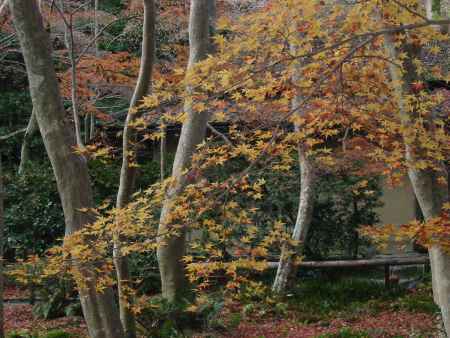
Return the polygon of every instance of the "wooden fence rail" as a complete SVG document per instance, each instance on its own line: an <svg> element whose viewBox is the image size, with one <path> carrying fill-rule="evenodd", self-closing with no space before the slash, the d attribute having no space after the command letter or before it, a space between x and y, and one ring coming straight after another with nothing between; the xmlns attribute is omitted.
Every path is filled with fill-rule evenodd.
<svg viewBox="0 0 450 338"><path fill-rule="evenodd" d="M350 260L322 261L304 261L299 263L299 267L316 268L354 268L361 267L380 266L384 266L385 270L385 286L390 287L392 282L391 273L391 266L414 265L425 265L429 264L429 259L428 255L420 255L422 256L406 257L394 257L370 259ZM277 268L279 263L277 262L269 262L268 266L273 269Z"/></svg>

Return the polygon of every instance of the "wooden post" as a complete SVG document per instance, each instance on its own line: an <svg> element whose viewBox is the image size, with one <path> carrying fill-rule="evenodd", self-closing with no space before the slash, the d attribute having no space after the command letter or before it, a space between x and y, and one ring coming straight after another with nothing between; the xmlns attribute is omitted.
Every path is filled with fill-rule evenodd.
<svg viewBox="0 0 450 338"><path fill-rule="evenodd" d="M391 285L390 280L391 275L390 266L389 264L385 264L384 269L385 267L385 286L386 288L390 288Z"/></svg>

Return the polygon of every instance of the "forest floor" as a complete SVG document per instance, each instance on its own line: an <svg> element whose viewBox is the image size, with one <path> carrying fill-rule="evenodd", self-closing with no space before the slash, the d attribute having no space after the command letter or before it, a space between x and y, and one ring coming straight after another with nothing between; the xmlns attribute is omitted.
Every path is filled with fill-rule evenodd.
<svg viewBox="0 0 450 338"><path fill-rule="evenodd" d="M193 336L200 338L273 338L284 337L288 338L319 337L323 338L406 337L424 338L437 336L436 329L436 307L433 305L429 285L410 290L396 290L388 291L376 286L369 288L362 283L323 282L307 284L296 290L286 302L281 304L264 304L263 300L244 304L236 303L223 309L216 319L222 325ZM5 299L9 300L5 305L5 327L7 332L46 332L57 329L74 334L74 337L86 337L86 327L81 317L66 317L50 320L37 319L33 317L32 306L22 301L27 296L26 291L10 286L6 290Z"/></svg>
<svg viewBox="0 0 450 338"><path fill-rule="evenodd" d="M38 319L33 316L32 305L25 300L29 298L29 291L13 286L6 286L4 293L5 305L4 304L5 330L7 333L16 332L25 332L36 333L47 332L53 330L63 330L67 332L81 337L86 336L87 329L82 317L63 317L51 320Z"/></svg>
<svg viewBox="0 0 450 338"><path fill-rule="evenodd" d="M250 337L261 338L277 338L281 337L285 338L332 337L355 337L406 337L436 337L436 328L435 319L432 315L424 313L413 313L405 311L386 311L375 315L371 314L352 319L345 319L339 318L329 321L322 321L315 323L300 323L294 320L266 319L264 321L246 322L242 323L234 330L225 334L220 337L239 338L246 338Z"/></svg>

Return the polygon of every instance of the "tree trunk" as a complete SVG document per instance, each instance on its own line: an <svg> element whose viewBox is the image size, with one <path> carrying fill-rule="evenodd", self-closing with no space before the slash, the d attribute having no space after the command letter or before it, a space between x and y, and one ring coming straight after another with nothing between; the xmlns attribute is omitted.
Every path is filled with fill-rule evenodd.
<svg viewBox="0 0 450 338"><path fill-rule="evenodd" d="M438 183L438 173L430 170L418 170L411 166L408 170L408 175L423 215L426 221L438 216L441 214L443 205L448 199L448 186L444 187ZM429 251L432 276L433 292L433 296L436 303L440 308L444 325L447 335L450 335L450 256L439 245L434 245ZM408 56L404 63L404 73L396 66L390 63L389 68L399 106L399 112L402 124L406 129L410 128L410 116L408 115L406 98L410 93L409 86L415 81L419 80L413 61L416 56L417 48L410 46L403 46L403 52L406 52ZM387 53L392 60L398 60L398 52L396 49L391 35L385 35L385 42ZM415 163L418 158L409 144L405 144L406 160L412 165ZM445 175L448 183L448 173L443 165L441 175Z"/></svg>
<svg viewBox="0 0 450 338"><path fill-rule="evenodd" d="M299 204L296 222L294 228L292 239L296 241L305 242L312 218L314 203L314 186L315 178L313 162L306 154L301 145L299 145L298 150L301 174L301 184ZM292 256L290 253L290 248L285 245L282 250L280 259L274 283L273 282L272 290L277 293L282 293L286 290L290 276L292 276L295 270L293 267Z"/></svg>
<svg viewBox="0 0 450 338"><path fill-rule="evenodd" d="M186 178L182 173L190 164L197 145L204 141L209 116L207 112L195 112L190 104L186 103L184 109L187 114L187 119L183 124L181 133L173 165L172 172L175 182L167 193L163 206L160 219L157 255L161 277L163 297L170 301L176 301L185 290L186 286L184 266L181 260L185 252L186 229L180 229L179 235L165 236L170 230L169 217L177 196L183 191L186 184ZM188 69L200 61L206 58L209 50L209 6L208 2L213 0L192 0L190 12L189 33L190 51ZM188 84L187 92L191 91Z"/></svg>
<svg viewBox="0 0 450 338"><path fill-rule="evenodd" d="M70 24L69 28L65 23L65 29L68 30L68 39L69 57L71 65L70 71L71 75L71 92L72 110L75 128L75 132L77 144L77 147L84 148L84 145L81 133L81 126L79 113L78 108L78 99L77 88L78 84L77 77L77 65L75 51L75 43L74 39L72 17L71 18Z"/></svg>
<svg viewBox="0 0 450 338"><path fill-rule="evenodd" d="M161 182L163 182L165 178L165 164L166 144L166 128L163 124L161 127L160 152L160 178Z"/></svg>
<svg viewBox="0 0 450 338"><path fill-rule="evenodd" d="M439 7L440 16L447 19L450 18L450 0L440 0L440 9ZM441 28L441 32L444 34L449 34L450 32L450 25L447 25ZM448 62L445 71L445 73L448 73Z"/></svg>
<svg viewBox="0 0 450 338"><path fill-rule="evenodd" d="M99 35L99 27L98 16L99 4L99 0L94 0L94 37L100 36ZM100 53L99 46L99 39L96 39L95 42L95 51L96 57L99 57L99 51Z"/></svg>
<svg viewBox="0 0 450 338"><path fill-rule="evenodd" d="M3 0L1 4L0 5L0 17L3 13L3 11L5 11L8 5L8 0Z"/></svg>
<svg viewBox="0 0 450 338"><path fill-rule="evenodd" d="M433 3L432 5L433 0L424 0L425 12L426 12L426 16L430 21L433 17L433 8L432 10L433 5Z"/></svg>
<svg viewBox="0 0 450 338"><path fill-rule="evenodd" d="M79 211L80 209L93 207L93 200L86 160L82 157L73 152L73 148L76 144L73 132L73 126L66 117L59 92L58 83L51 56L51 50L49 37L43 26L43 21L35 0L9 0L10 8L26 65L32 101L40 131L55 174L57 185L63 208L66 226L66 236L80 229L95 220L92 214ZM80 299L90 336L94 338L116 338L123 337L123 331L120 322L119 315L113 297L112 289L108 288L102 293L97 292L95 286L94 272L85 267L80 269L87 282L87 287L80 290Z"/></svg>
<svg viewBox="0 0 450 338"><path fill-rule="evenodd" d="M136 137L135 130L129 125L141 115L134 111L139 102L149 93L151 86L152 73L155 57L155 32L156 10L154 0L144 0L144 18L142 42L142 51L139 75L126 120L123 133L123 155L119 187L116 204L116 208L122 208L127 205L135 188L136 167L129 165L135 160L131 153L132 151L131 146ZM129 278L128 264L126 258L121 256L120 249L120 238L116 238L114 248L114 259L119 287L119 294L120 316L127 337L131 338L135 337L135 324L134 317L126 305L126 299L124 299L123 291Z"/></svg>
<svg viewBox="0 0 450 338"><path fill-rule="evenodd" d="M90 122L89 117L90 114L85 114L84 119L84 144L88 144L89 140L90 131L89 130L90 126Z"/></svg>
<svg viewBox="0 0 450 338"><path fill-rule="evenodd" d="M38 126L34 109L33 108L27 127L21 148L21 155L19 167L18 172L19 176L23 174L27 165L30 160L30 150L31 142L35 133L38 131Z"/></svg>
<svg viewBox="0 0 450 338"><path fill-rule="evenodd" d="M92 113L90 115L90 126L89 135L89 139L92 140L95 138L95 115L96 114Z"/></svg>
<svg viewBox="0 0 450 338"><path fill-rule="evenodd" d="M315 182L314 165L312 159L308 157L305 150L300 143L298 146L298 152L300 168L300 181L301 187L299 197L299 203L296 221L291 239L304 243L311 223L314 203L314 180ZM294 273L291 251L288 246L283 246L278 267L272 290L277 293L283 293L287 287L290 276ZM292 108L297 111L298 116L303 117L306 115L304 109L298 109L303 100L301 93L297 92L292 103ZM294 65L296 68L292 77L294 83L301 80L298 70L300 65ZM296 47L291 44L290 48L295 55ZM296 132L299 132L299 126L295 125Z"/></svg>

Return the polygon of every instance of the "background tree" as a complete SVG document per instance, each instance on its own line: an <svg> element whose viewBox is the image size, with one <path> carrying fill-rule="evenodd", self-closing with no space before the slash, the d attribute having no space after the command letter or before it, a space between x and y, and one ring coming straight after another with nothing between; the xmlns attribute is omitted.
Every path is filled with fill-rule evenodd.
<svg viewBox="0 0 450 338"><path fill-rule="evenodd" d="M187 181L185 171L190 165L192 156L195 152L196 148L204 139L209 115L208 111L198 112L193 110L191 100L195 101L195 97L185 103L184 110L187 115L187 119L183 124L172 170L173 184L168 191L163 206L160 219L159 235L158 259L161 278L163 296L171 301L176 300L186 289L184 265L182 259L185 253L186 228L183 226L177 230L178 234L165 237L171 227L170 214L177 197L183 190ZM195 64L206 58L210 50L209 7L208 0L193 0L191 3L189 25L189 57L187 81L187 92L192 91L193 84L189 83L189 71L195 71Z"/></svg>
<svg viewBox="0 0 450 338"><path fill-rule="evenodd" d="M298 154L300 169L300 190L299 203L297 212L297 216L292 235L292 239L297 242L304 244L306 240L311 223L313 214L315 187L315 182L314 164L313 160L307 151L307 145L300 143L298 146ZM291 248L286 246L282 250L276 275L272 288L276 293L281 293L287 290L287 285L289 277L293 275L293 266ZM300 119L307 117L307 108L302 107L302 103L305 98L301 93L301 89L298 89L296 95L293 99L292 108L296 113ZM293 82L298 83L301 79L301 75L299 71L300 65L298 64L294 66ZM290 49L295 56L297 49L293 44L296 42L291 42ZM299 132L301 128L294 122L296 131Z"/></svg>
<svg viewBox="0 0 450 338"><path fill-rule="evenodd" d="M136 161L136 153L137 149L133 150L132 147L136 140L136 133L132 124L142 115L138 107L140 102L149 92L151 88L152 74L156 56L155 52L156 40L155 30L156 14L155 2L152 0L144 0L144 15L142 39L142 48L141 63L137 82L133 96L131 100L123 132L122 164L119 187L116 204L116 208L123 208L130 200L135 188L135 181L137 172ZM122 256L120 248L120 238L117 238L115 246L115 264L117 273L119 296L120 314L126 337L136 337L134 320L126 295L121 294L130 278L128 264L126 258Z"/></svg>
<svg viewBox="0 0 450 338"><path fill-rule="evenodd" d="M26 64L32 100L41 134L55 174L64 212L66 224L66 235L73 233L94 220L93 215L80 210L93 207L93 199L86 161L83 157L74 153L75 140L73 132L73 125L67 120L61 100L56 76L51 55L51 49L48 34L44 28L42 19L36 1L11 0L9 5ZM93 271L85 267L79 267L80 271L86 278L86 287L80 289L80 298L90 335L95 338L109 337L114 338L123 336L123 330L120 324L119 314L115 305L111 288L99 293L96 289Z"/></svg>
<svg viewBox="0 0 450 338"><path fill-rule="evenodd" d="M444 164L440 160L436 162L437 167L420 168L415 166L421 158L419 145L412 134L413 120L419 118L419 114L411 107L410 96L414 97L415 93L411 91L413 84L421 80L413 61L417 58L418 48L404 41L400 51L406 55L403 72L396 66L392 64L389 67L393 85L398 102L398 113L404 129L405 155L409 165L408 174L422 213L426 221L430 220L441 215L443 206L448 200L448 174ZM434 300L440 307L446 332L450 333L450 254L438 245L433 245L429 250L432 274ZM389 57L393 60L399 60L399 53L393 42L394 37L390 35L385 35L385 42ZM443 177L446 184L439 183Z"/></svg>

